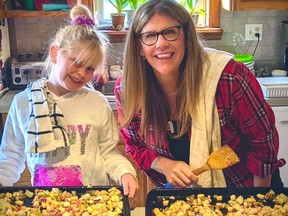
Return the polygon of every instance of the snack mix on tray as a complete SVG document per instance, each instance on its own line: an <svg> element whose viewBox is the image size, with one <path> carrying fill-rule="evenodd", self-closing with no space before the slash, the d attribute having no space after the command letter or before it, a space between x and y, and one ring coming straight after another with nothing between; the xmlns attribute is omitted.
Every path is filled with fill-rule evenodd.
<svg viewBox="0 0 288 216"><path fill-rule="evenodd" d="M86 191L81 195L77 195L75 191L68 192L66 191L62 191L57 188L52 188L52 190L37 189L33 192L28 190L24 191L20 190L13 193L0 193L0 216L12 216L16 215L25 216L83 216L93 215L114 216L122 215L123 205L123 197L120 190L114 187L113 187L108 190L98 190L90 189ZM34 198L33 199L30 206L25 206L25 200Z"/></svg>
<svg viewBox="0 0 288 216"><path fill-rule="evenodd" d="M163 209L159 208L154 208L153 212L155 216L191 216L195 215L208 216L219 216L223 215L232 216L249 216L253 215L266 216L288 216L288 197L282 193L277 196L274 191L270 190L267 194L257 194L256 197L252 196L245 198L242 196L231 195L230 200L226 203L222 201L222 196L215 195L212 197L209 195L200 194L196 195L191 195L186 197L186 201L180 200L175 201L175 197L170 197L170 199L164 199L162 204L164 207Z"/></svg>

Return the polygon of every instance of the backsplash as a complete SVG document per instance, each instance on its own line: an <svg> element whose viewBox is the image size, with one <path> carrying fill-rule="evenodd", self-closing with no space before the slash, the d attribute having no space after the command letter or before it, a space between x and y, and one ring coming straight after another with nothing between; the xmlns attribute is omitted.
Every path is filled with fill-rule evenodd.
<svg viewBox="0 0 288 216"><path fill-rule="evenodd" d="M282 48L283 44L280 43L281 33L281 21L288 20L288 10L247 11L234 11L232 12L221 9L221 27L224 31L223 35L221 40L210 40L206 42L207 46L234 53L245 53L252 54L258 41L245 41L245 24L263 24L263 33L262 40L260 41L254 56L255 60L255 70L262 69L271 71L273 69L282 67L281 57L283 57ZM10 41L11 53L12 55L23 52L39 52L46 51L47 42L54 35L58 28L66 24L65 17L44 17L36 18L8 18ZM108 64L114 64L121 63L123 55L124 44L113 44L110 50Z"/></svg>

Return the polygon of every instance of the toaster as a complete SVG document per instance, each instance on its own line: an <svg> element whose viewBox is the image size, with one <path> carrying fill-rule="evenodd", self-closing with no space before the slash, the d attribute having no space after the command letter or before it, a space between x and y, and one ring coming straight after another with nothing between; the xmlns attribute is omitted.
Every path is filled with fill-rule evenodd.
<svg viewBox="0 0 288 216"><path fill-rule="evenodd" d="M48 76L44 68L44 62L40 61L20 61L16 58L11 57L6 60L6 61L4 65L4 75L7 86L10 90L22 90L26 88L27 84L38 79Z"/></svg>

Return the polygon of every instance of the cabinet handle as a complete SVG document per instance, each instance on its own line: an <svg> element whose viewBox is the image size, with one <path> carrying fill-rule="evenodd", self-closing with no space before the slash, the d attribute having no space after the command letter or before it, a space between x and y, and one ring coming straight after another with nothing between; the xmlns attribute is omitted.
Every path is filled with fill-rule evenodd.
<svg viewBox="0 0 288 216"><path fill-rule="evenodd" d="M288 124L288 120L283 120L285 121L279 121L279 124L282 125L287 125Z"/></svg>

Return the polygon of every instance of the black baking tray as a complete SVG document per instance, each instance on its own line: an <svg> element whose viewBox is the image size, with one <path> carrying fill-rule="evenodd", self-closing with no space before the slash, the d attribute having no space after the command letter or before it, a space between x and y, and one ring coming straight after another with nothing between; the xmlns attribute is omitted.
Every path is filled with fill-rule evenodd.
<svg viewBox="0 0 288 216"><path fill-rule="evenodd" d="M78 196L87 192L87 191L94 190L108 190L112 188L111 186L95 186L89 187L85 186L81 187L20 187L16 186L18 187L0 187L0 193L4 193L8 192L12 193L21 190L25 192L27 190L28 190L34 193L35 189L42 189L50 191L53 189L51 188L57 188L62 191L66 191L68 192L75 191ZM123 188L119 186L120 187L114 187L121 191L123 198L123 212L122 216L130 216L130 209L128 197L123 195ZM30 207L32 203L33 198L29 199L30 198L26 198L24 201L24 205Z"/></svg>
<svg viewBox="0 0 288 216"><path fill-rule="evenodd" d="M174 201L179 200L186 200L186 196L201 194L214 196L212 195L218 195L223 197L223 202L228 202L230 199L230 195L234 195L238 196L242 195L245 199L251 196L256 196L258 193L265 194L272 189L276 194L282 193L288 196L288 188L284 187L252 187L250 188L189 188L181 189L183 188L175 189L169 189L157 188L150 191L147 196L146 200L145 215L148 216L153 216L153 208L163 208L163 199L171 200L169 199L171 196L176 197Z"/></svg>

